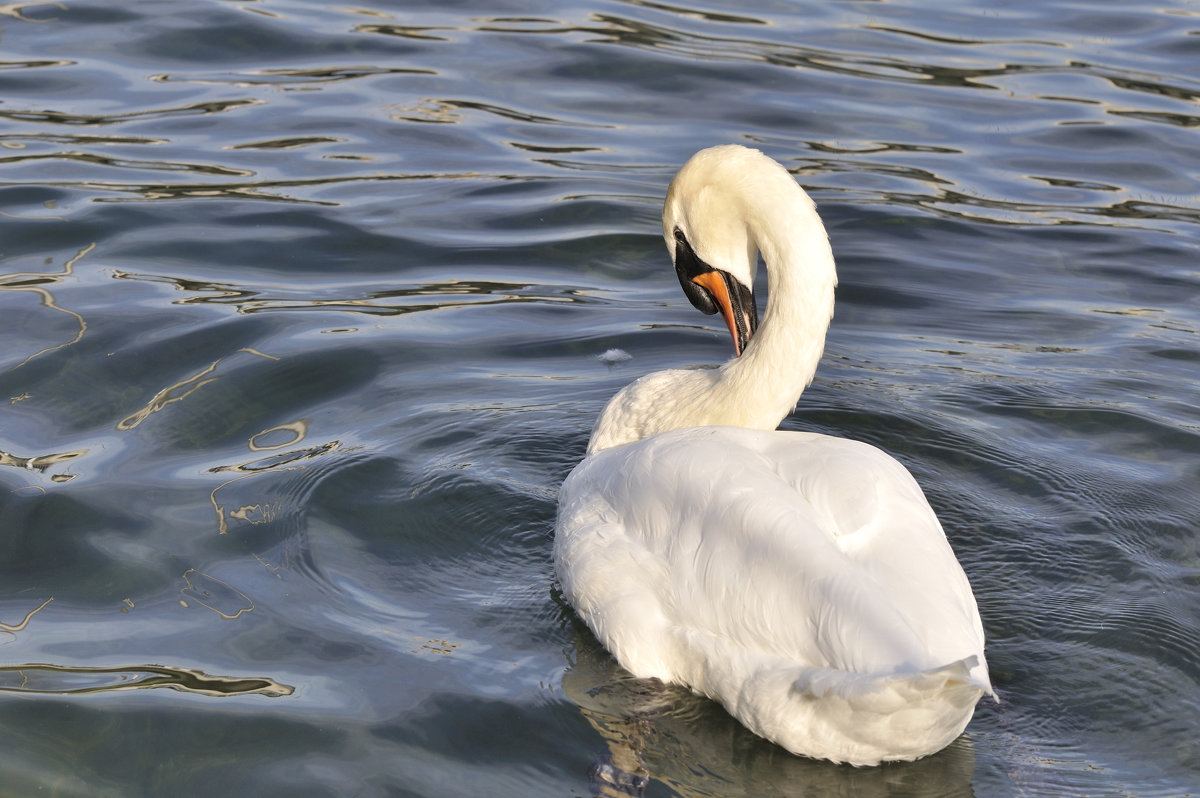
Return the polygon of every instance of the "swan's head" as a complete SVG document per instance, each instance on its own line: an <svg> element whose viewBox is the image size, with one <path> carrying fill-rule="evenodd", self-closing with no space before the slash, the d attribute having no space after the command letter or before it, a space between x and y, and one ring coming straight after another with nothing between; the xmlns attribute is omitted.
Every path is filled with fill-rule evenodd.
<svg viewBox="0 0 1200 798"><path fill-rule="evenodd" d="M741 355L757 327L758 319L753 293L759 251L749 229L751 193L764 170L786 172L776 163L756 150L734 145L726 145L703 150L695 154L680 170L669 185L663 213L664 238L682 288L693 306L707 314L720 313L730 330L736 354Z"/></svg>

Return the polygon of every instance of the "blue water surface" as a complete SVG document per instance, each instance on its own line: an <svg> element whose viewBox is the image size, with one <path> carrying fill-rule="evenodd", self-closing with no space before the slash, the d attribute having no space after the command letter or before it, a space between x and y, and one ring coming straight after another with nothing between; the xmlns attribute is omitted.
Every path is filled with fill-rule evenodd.
<svg viewBox="0 0 1200 798"><path fill-rule="evenodd" d="M643 0L479 3L285 0L57 1L0 4L0 763L0 796L586 796L592 764L605 757L647 777L647 796L1186 796L1200 793L1200 9L1192 2L751 2L724 7ZM582 455L595 414L619 387L654 369L718 363L732 352L721 322L695 313L680 292L660 237L659 212L668 180L695 149L731 141L759 148L788 167L819 203L839 265L838 307L818 376L784 426L866 440L896 455L920 480L976 590L999 702L983 701L966 733L946 751L918 762L862 770L797 758L751 735L709 700L625 675L557 594L550 556L558 484Z"/></svg>

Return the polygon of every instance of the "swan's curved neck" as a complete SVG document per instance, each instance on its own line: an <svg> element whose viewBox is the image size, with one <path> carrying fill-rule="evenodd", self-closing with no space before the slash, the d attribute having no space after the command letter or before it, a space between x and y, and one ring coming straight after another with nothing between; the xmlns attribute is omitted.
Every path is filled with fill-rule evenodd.
<svg viewBox="0 0 1200 798"><path fill-rule="evenodd" d="M748 235L762 255L768 277L768 298L762 322L742 355L723 364L714 393L727 408L739 410L741 425L773 429L790 413L806 386L811 382L823 351L825 336L833 313L836 276L834 261L827 234L812 201L787 175L788 189L770 195L770 201L749 201L745 210Z"/></svg>
<svg viewBox="0 0 1200 798"><path fill-rule="evenodd" d="M676 428L723 425L773 430L793 408L815 373L833 310L836 273L827 234L810 198L783 167L758 152L734 145L701 150L673 179L664 208L664 233L672 256L676 229L696 247L694 255L710 266L751 287L760 251L765 262L769 283L768 301L761 323L742 354L715 370L674 370L649 374L625 387L609 403L596 422L588 449L589 454Z"/></svg>

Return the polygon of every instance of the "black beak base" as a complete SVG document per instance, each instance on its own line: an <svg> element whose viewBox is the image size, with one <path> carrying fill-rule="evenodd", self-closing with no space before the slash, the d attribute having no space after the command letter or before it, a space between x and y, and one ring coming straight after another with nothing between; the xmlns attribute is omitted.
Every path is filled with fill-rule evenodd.
<svg viewBox="0 0 1200 798"><path fill-rule="evenodd" d="M695 277L715 270L697 256L683 232L676 227L674 234L676 244L675 257L675 268L679 282L687 298L696 309L707 315L718 313L719 308L712 295L702 287L693 281Z"/></svg>
<svg viewBox="0 0 1200 798"><path fill-rule="evenodd" d="M676 228L674 235L676 244L675 255L675 268L681 287L694 308L708 315L721 312L734 337L735 351L740 355L757 329L758 321L756 306L752 290L723 270L716 269L699 258L680 229ZM696 278L716 273L723 282L728 299L729 307L724 309L714 294L699 283Z"/></svg>

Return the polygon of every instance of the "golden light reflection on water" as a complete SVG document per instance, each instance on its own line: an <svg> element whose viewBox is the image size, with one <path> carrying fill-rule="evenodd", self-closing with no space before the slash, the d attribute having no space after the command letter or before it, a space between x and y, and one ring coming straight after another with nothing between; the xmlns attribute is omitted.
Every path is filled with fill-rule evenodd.
<svg viewBox="0 0 1200 798"><path fill-rule="evenodd" d="M218 376L209 377L226 358L219 358L197 373L176 382L158 391L144 407L117 423L116 428L122 431L127 431L138 426L151 415L160 411L169 405L183 400L201 388L217 380ZM278 360L278 358L250 348L236 350L271 360Z"/></svg>
<svg viewBox="0 0 1200 798"><path fill-rule="evenodd" d="M183 692L218 697L254 694L275 697L293 695L295 688L266 677L244 677L212 676L199 670L149 664L118 667L90 667L31 663L19 665L0 666L0 692L30 694L74 695L158 688L167 688Z"/></svg>
<svg viewBox="0 0 1200 798"><path fill-rule="evenodd" d="M97 244L93 242L79 250L76 254L65 262L61 271L49 273L37 272L18 272L0 275L0 291L16 291L34 293L43 307L73 317L79 328L70 341L43 348L29 355L10 370L19 368L40 356L71 346L82 339L87 330L87 323L81 314L60 305L48 286L63 282L64 278L72 276L74 268L81 259L93 251ZM89 449L79 449L70 451L36 455L23 456L0 450L0 466L8 466L45 474L51 467L71 461L86 454ZM51 481L59 483L70 481L78 474L58 473L49 475ZM32 398L32 394L25 392L10 398L10 404L14 405ZM4 12L9 7L0 7L0 14Z"/></svg>
<svg viewBox="0 0 1200 798"><path fill-rule="evenodd" d="M40 18L27 16L24 12L28 9L43 7L66 10L66 6L58 2L40 2L35 0L26 2L17 2L5 4L0 4L0 16L9 16L25 22L51 22L56 21L58 17L44 17Z"/></svg>
<svg viewBox="0 0 1200 798"><path fill-rule="evenodd" d="M86 321L79 313L60 306L51 292L43 286L62 282L62 278L72 275L74 266L86 255L90 253L97 245L93 242L77 252L72 258L65 262L62 271L53 273L29 272L0 275L0 290L32 292L37 295L44 307L72 316L78 324L78 331L70 341L45 348L29 355L12 369L19 368L35 358L71 345L81 340L87 329Z"/></svg>
<svg viewBox="0 0 1200 798"><path fill-rule="evenodd" d="M179 591L185 598L179 600L180 605L185 608L190 607L188 599L212 611L225 620L234 620L254 609L254 602L246 595L222 580L193 569L188 569L182 576L186 586Z"/></svg>
<svg viewBox="0 0 1200 798"><path fill-rule="evenodd" d="M276 426L258 433L249 439L249 448L253 451L265 451L279 449L300 442L306 435L311 419L302 419L298 421ZM261 442L263 438L267 438L274 433L281 432L291 433L291 438L277 443Z"/></svg>
<svg viewBox="0 0 1200 798"><path fill-rule="evenodd" d="M217 494L223 489L232 484L258 475L258 473L251 473L225 481L212 490L210 494L210 502L217 517L218 534L223 535L228 534L230 530L229 520L235 520L253 524L267 523L275 518L276 507L270 502L262 502L241 505L231 510L218 500ZM240 469L240 466L223 466L211 470ZM279 470L284 471L296 471L298 467L287 467Z"/></svg>
<svg viewBox="0 0 1200 798"><path fill-rule="evenodd" d="M53 595L44 601L39 606L27 613L21 622L15 625L11 625L0 622L0 631L8 633L14 636L18 632L23 631L33 617L35 615L42 610L54 600Z"/></svg>
<svg viewBox="0 0 1200 798"><path fill-rule="evenodd" d="M154 413L158 412L173 403L183 400L200 388L215 381L216 377L205 379L209 374L213 373L221 361L218 359L196 374L172 384L161 390L155 395L145 407L121 420L116 426L117 430L125 431L135 428Z"/></svg>
<svg viewBox="0 0 1200 798"><path fill-rule="evenodd" d="M29 471L44 473L51 467L58 464L71 461L88 453L88 449L24 457L0 450L0 466L10 466ZM77 474L62 473L49 475L51 481L60 483L69 481L77 476Z"/></svg>
<svg viewBox="0 0 1200 798"><path fill-rule="evenodd" d="M229 533L230 519L252 524L267 523L274 520L280 508L278 502L252 502L230 509L218 498L218 493L229 485L264 474L302 471L308 467L304 462L321 456L341 448L341 442L334 440L315 446L278 453L237 464L216 466L209 469L209 473L234 472L242 475L224 481L210 492L210 503L217 517L218 533L223 535ZM309 420L304 419L267 429L251 437L247 446L253 451L268 451L300 443L307 434ZM292 439L276 443L260 443L260 439L280 431L291 433Z"/></svg>
<svg viewBox="0 0 1200 798"><path fill-rule="evenodd" d="M203 369L158 391L146 405L117 422L116 429L123 432L135 429L151 416L189 397L203 387L220 379L219 367L227 358L218 358ZM70 462L89 453L88 448L35 455L21 455L0 449L0 465L45 474L54 466ZM249 448L253 451L269 451L294 444L306 436L309 420L305 419L264 430L251 438ZM258 471L266 468L272 468L275 464L258 461L241 467L217 467L211 471L232 470ZM249 347L244 347L235 351L275 361L280 358ZM73 473L48 474L49 480L58 484L69 481L80 475ZM81 332L73 341L30 355L23 363L39 355L78 341L86 327L80 316ZM10 405L34 398L32 394L26 392L10 398ZM272 443L271 436L280 432L289 433L291 438ZM62 274L69 274L71 265L83 254L91 250L90 246L74 258ZM302 452L284 457L289 460L310 455ZM13 287L2 282L4 278L0 276L0 290ZM16 290L29 289L20 285ZM9 275L6 277L20 277L25 275ZM73 311L66 311L77 316Z"/></svg>

